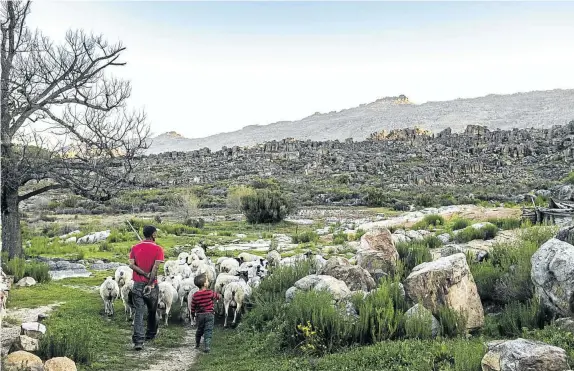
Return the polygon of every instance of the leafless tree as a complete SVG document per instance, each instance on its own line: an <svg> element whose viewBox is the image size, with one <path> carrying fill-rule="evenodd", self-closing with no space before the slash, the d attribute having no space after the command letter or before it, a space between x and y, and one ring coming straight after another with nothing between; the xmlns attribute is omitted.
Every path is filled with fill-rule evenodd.
<svg viewBox="0 0 574 371"><path fill-rule="evenodd" d="M126 64L120 58L125 48L121 43L109 44L102 36L89 34L82 31L68 31L62 45L56 45L39 31L30 30L25 23L31 6L29 1L3 1L0 8L1 48L1 128L1 197L2 251L8 252L10 257L23 255L18 206L21 201L55 188L67 188L80 195L95 200L106 201L133 179L131 175L143 151L148 146L149 128L145 121L145 113L127 111L126 100L130 97L131 89L129 82L112 77L108 71ZM24 185L34 186L26 193L19 192Z"/></svg>

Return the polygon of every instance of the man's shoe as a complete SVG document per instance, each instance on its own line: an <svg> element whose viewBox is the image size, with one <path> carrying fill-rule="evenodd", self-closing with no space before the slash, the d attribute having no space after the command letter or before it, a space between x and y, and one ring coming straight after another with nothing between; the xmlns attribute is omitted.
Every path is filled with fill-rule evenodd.
<svg viewBox="0 0 574 371"><path fill-rule="evenodd" d="M151 337L147 337L147 335L145 339L147 341L153 341L156 337L155 336Z"/></svg>
<svg viewBox="0 0 574 371"><path fill-rule="evenodd" d="M210 353L210 348L205 348L204 351L204 353Z"/></svg>
<svg viewBox="0 0 574 371"><path fill-rule="evenodd" d="M134 349L135 351L139 351L143 350L143 344L136 344L134 345Z"/></svg>
<svg viewBox="0 0 574 371"><path fill-rule="evenodd" d="M199 349L200 345L201 344L197 343L196 342L195 349Z"/></svg>

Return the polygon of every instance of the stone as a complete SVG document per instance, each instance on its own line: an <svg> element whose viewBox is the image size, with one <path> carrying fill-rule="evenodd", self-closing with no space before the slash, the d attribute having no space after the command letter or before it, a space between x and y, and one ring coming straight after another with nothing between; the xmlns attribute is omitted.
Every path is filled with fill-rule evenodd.
<svg viewBox="0 0 574 371"><path fill-rule="evenodd" d="M433 315L430 310L427 309L423 306L418 303L405 312L406 322L411 318L418 318L416 319L425 318L429 319L428 327L429 326L431 330L432 337L436 337L440 332L441 327L439 322Z"/></svg>
<svg viewBox="0 0 574 371"><path fill-rule="evenodd" d="M466 313L468 319L467 324L467 329L476 329L482 327L484 323L484 314L482 304L473 278L466 260L466 256L461 253L440 258L434 261L421 264L414 268L404 282L406 295L412 302L419 303L436 315L440 307L444 305L461 313Z"/></svg>
<svg viewBox="0 0 574 371"><path fill-rule="evenodd" d="M39 340L25 335L19 335L14 341L10 349L10 352L21 351L32 352L36 352L39 348Z"/></svg>
<svg viewBox="0 0 574 371"><path fill-rule="evenodd" d="M451 239L451 237L449 233L444 233L437 236L437 237L443 244L447 244Z"/></svg>
<svg viewBox="0 0 574 371"><path fill-rule="evenodd" d="M410 230L406 231L406 236L412 240L421 240L425 237L419 232L421 231Z"/></svg>
<svg viewBox="0 0 574 371"><path fill-rule="evenodd" d="M531 257L531 278L535 288L535 294L540 298L542 303L555 314L562 316L570 316L574 315L572 306L574 305L574 246L566 242L553 238L544 243Z"/></svg>
<svg viewBox="0 0 574 371"><path fill-rule="evenodd" d="M64 241L65 243L66 244L70 244L77 243L77 237L73 236L68 238Z"/></svg>
<svg viewBox="0 0 574 371"><path fill-rule="evenodd" d="M299 291L308 291L312 290L319 291L326 291L332 294L335 300L341 300L349 296L351 292L344 281L339 280L333 277L326 275L308 275L295 282L294 286L288 289L286 293L286 297L287 301L291 301L298 290Z"/></svg>
<svg viewBox="0 0 574 371"><path fill-rule="evenodd" d="M110 230L105 230L107 231L102 231L93 233L82 237L77 240L78 245L79 244L92 244L104 241L109 237L111 233Z"/></svg>
<svg viewBox="0 0 574 371"><path fill-rule="evenodd" d="M396 268L397 260L394 255L390 257L382 251L361 250L356 254L357 264L363 268L377 281L381 278L394 272Z"/></svg>
<svg viewBox="0 0 574 371"><path fill-rule="evenodd" d="M568 317L564 318L562 318L556 319L555 324L557 327L564 331L566 331L570 332L574 334L574 318Z"/></svg>
<svg viewBox="0 0 574 371"><path fill-rule="evenodd" d="M364 250L373 250L382 252L389 256L396 256L395 260L398 259L398 254L393 241L392 236L389 230L385 228L378 228L369 231L361 237L360 248Z"/></svg>
<svg viewBox="0 0 574 371"><path fill-rule="evenodd" d="M46 361L44 365L44 371L77 371L75 363L70 359L66 357L56 357Z"/></svg>
<svg viewBox="0 0 574 371"><path fill-rule="evenodd" d="M318 273L321 274L329 274L327 273L322 273L329 271L338 266L345 266L350 265L350 264L349 260L343 257L335 256L330 258L329 258L326 263Z"/></svg>
<svg viewBox="0 0 574 371"><path fill-rule="evenodd" d="M38 322L26 322L21 324L21 329L20 334L29 336L33 338L38 339L45 334L46 330L46 326Z"/></svg>
<svg viewBox="0 0 574 371"><path fill-rule="evenodd" d="M338 265L334 266L331 266L327 269L321 270L321 274L328 275L338 279L344 281L349 289L353 291L361 290L367 292L376 288L376 283L367 270L357 265Z"/></svg>
<svg viewBox="0 0 574 371"><path fill-rule="evenodd" d="M16 351L8 355L5 360L2 369L5 371L40 371L44 370L42 361L39 357L31 353L24 351Z"/></svg>
<svg viewBox="0 0 574 371"><path fill-rule="evenodd" d="M481 361L482 371L564 371L569 369L565 350L542 342L519 338L515 340L499 341L495 341L487 343L488 351Z"/></svg>
<svg viewBox="0 0 574 371"><path fill-rule="evenodd" d="M36 284L36 280L32 277L25 277L21 279L16 283L17 288L18 287L26 287L33 286Z"/></svg>
<svg viewBox="0 0 574 371"><path fill-rule="evenodd" d="M392 236L393 244L410 242L410 238L403 234L393 234Z"/></svg>
<svg viewBox="0 0 574 371"><path fill-rule="evenodd" d="M126 264L122 263L115 262L105 263L101 262L103 263L95 263L90 266L90 269L95 270L110 270L115 269L121 266L126 266Z"/></svg>

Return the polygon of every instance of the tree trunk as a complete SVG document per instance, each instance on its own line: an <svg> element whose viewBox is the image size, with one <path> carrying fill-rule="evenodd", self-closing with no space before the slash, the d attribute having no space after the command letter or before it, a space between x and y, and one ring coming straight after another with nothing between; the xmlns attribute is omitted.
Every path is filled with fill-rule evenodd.
<svg viewBox="0 0 574 371"><path fill-rule="evenodd" d="M18 194L18 190L10 187L3 181L1 192L1 211L2 233L2 252L7 252L10 259L14 257L22 257L23 255L22 240L20 222Z"/></svg>

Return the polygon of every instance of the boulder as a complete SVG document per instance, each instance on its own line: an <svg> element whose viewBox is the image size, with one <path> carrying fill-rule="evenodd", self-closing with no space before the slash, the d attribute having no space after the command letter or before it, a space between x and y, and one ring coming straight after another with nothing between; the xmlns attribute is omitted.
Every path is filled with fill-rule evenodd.
<svg viewBox="0 0 574 371"><path fill-rule="evenodd" d="M343 257L336 256L328 259L326 263L319 272L319 274L323 274L330 275L327 273L323 273L331 270L336 267L341 266L346 266L351 265L348 259L347 259Z"/></svg>
<svg viewBox="0 0 574 371"><path fill-rule="evenodd" d="M395 244L400 243L406 242L410 242L410 238L403 234L393 234L392 237L392 239Z"/></svg>
<svg viewBox="0 0 574 371"><path fill-rule="evenodd" d="M392 257L396 257L396 261L399 257L397 251L394 244L392 236L388 229L384 228L380 228L374 229L366 233L361 237L360 246L361 250L373 250L382 252L390 258Z"/></svg>
<svg viewBox="0 0 574 371"><path fill-rule="evenodd" d="M32 277L25 277L21 279L16 283L17 288L18 287L27 287L32 286L36 284L36 280Z"/></svg>
<svg viewBox="0 0 574 371"><path fill-rule="evenodd" d="M19 335L14 341L10 349L10 353L15 352L22 350L26 352L36 352L40 343L39 343L38 339L35 339L29 336L23 335Z"/></svg>
<svg viewBox="0 0 574 371"><path fill-rule="evenodd" d="M73 236L68 238L64 241L65 243L66 244L72 244L77 242L77 237Z"/></svg>
<svg viewBox="0 0 574 371"><path fill-rule="evenodd" d="M10 349L10 352L21 351L32 352L36 352L39 348L39 340L25 335L19 335L14 341Z"/></svg>
<svg viewBox="0 0 574 371"><path fill-rule="evenodd" d="M535 293L540 298L542 303L554 313L563 316L570 316L574 314L573 310L574 300L574 246L554 238L545 243L532 255L531 260L532 265L531 272L532 281L535 287Z"/></svg>
<svg viewBox="0 0 574 371"><path fill-rule="evenodd" d="M568 317L566 318L560 318L555 321L555 325L562 330L570 332L574 334L574 318Z"/></svg>
<svg viewBox="0 0 574 371"><path fill-rule="evenodd" d="M70 359L66 357L56 357L46 361L44 365L44 371L77 371L75 363Z"/></svg>
<svg viewBox="0 0 574 371"><path fill-rule="evenodd" d="M5 360L2 369L5 371L43 371L43 364L41 359L37 356L31 353L24 351L16 351L8 355Z"/></svg>
<svg viewBox="0 0 574 371"><path fill-rule="evenodd" d="M438 320L434 317L430 311L420 304L416 304L405 312L406 321L408 322L410 318L420 319L423 318L428 318L429 322L428 325L431 330L432 337L436 337L440 331L440 324Z"/></svg>
<svg viewBox="0 0 574 371"><path fill-rule="evenodd" d="M298 290L299 291L308 291L312 290L319 291L323 290L331 293L335 300L341 300L349 296L351 292L344 281L339 280L331 276L325 275L317 275L313 274L302 278L296 282L292 287L287 290L286 295L287 301L291 301Z"/></svg>
<svg viewBox="0 0 574 371"><path fill-rule="evenodd" d="M471 273L464 254L459 253L433 261L421 264L415 267L404 282L406 296L415 303L420 303L435 315L442 305L467 315L467 329L473 329L480 328L484 323L484 312L474 279Z"/></svg>
<svg viewBox="0 0 574 371"><path fill-rule="evenodd" d="M394 272L396 268L397 260L380 251L364 250L360 250L356 256L358 265L363 268L377 281L381 278L390 274Z"/></svg>
<svg viewBox="0 0 574 371"><path fill-rule="evenodd" d="M423 240L424 237L422 233L419 232L421 231L409 230L407 231L406 232L406 236L412 240Z"/></svg>
<svg viewBox="0 0 574 371"><path fill-rule="evenodd" d="M437 236L437 238L444 244L448 244L446 243L450 242L451 237L449 233L444 233Z"/></svg>
<svg viewBox="0 0 574 371"><path fill-rule="evenodd" d="M376 283L368 271L361 267L356 265L337 265L328 268L330 269L323 269L321 274L328 275L345 282L348 288L353 291L360 290L368 292L376 288Z"/></svg>
<svg viewBox="0 0 574 371"><path fill-rule="evenodd" d="M25 335L31 337L35 339L38 339L45 334L46 330L46 326L40 323L36 322L27 322L21 324L21 330L20 334Z"/></svg>
<svg viewBox="0 0 574 371"><path fill-rule="evenodd" d="M566 352L562 349L542 342L519 338L515 340L499 341L495 341L487 343L488 351L481 361L483 371L564 371L569 369Z"/></svg>
<svg viewBox="0 0 574 371"><path fill-rule="evenodd" d="M110 230L105 230L107 231L102 231L93 233L82 237L77 240L78 245L79 244L92 244L104 241L110 236Z"/></svg>

